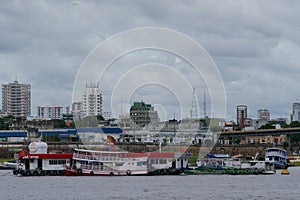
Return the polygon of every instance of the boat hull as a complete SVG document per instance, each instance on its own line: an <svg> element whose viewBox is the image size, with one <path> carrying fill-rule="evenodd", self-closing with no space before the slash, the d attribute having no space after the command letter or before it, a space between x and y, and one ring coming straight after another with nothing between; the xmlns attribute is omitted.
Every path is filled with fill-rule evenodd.
<svg viewBox="0 0 300 200"><path fill-rule="evenodd" d="M87 170L77 169L79 170L71 169L65 169L66 176L137 176L146 175L149 173L146 171L133 171L129 170L125 171L99 171Z"/></svg>
<svg viewBox="0 0 300 200"><path fill-rule="evenodd" d="M236 168L226 169L201 169L197 168L199 169L187 170L186 170L185 174L196 175L272 175L276 173L276 171L274 170L253 169L240 169Z"/></svg>

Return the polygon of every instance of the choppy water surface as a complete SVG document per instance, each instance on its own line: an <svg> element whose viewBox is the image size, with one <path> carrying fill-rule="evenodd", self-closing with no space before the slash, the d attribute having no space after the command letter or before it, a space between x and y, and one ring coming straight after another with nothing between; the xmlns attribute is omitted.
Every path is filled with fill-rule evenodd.
<svg viewBox="0 0 300 200"><path fill-rule="evenodd" d="M280 171L275 175L213 175L177 176L162 176L140 177L127 176L121 177L16 177L6 171L0 171L0 181L1 185L0 190L0 200L11 199L42 200L64 199L71 200L80 199L85 200L94 199L126 199L130 200L147 199L162 199L166 200L181 199L229 199L233 200L238 199L282 199L286 200L293 199L297 200L300 199L300 168L290 168L291 175L280 175Z"/></svg>

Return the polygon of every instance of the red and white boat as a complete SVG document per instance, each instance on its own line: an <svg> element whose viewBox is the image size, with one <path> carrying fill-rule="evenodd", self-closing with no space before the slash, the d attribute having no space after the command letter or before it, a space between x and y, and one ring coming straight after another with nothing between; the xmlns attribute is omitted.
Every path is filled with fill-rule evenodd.
<svg viewBox="0 0 300 200"><path fill-rule="evenodd" d="M80 149L75 149L73 155L72 162L70 166L66 166L65 171L67 176L111 176L118 175L116 176L135 175L146 175L179 174L184 171L180 169L186 168L188 162L186 156L181 156L176 159L176 153L172 152L155 152L137 153L118 151L99 151Z"/></svg>
<svg viewBox="0 0 300 200"><path fill-rule="evenodd" d="M18 155L17 165L13 172L14 175L31 176L56 175L65 175L65 167L70 165L71 160L74 154L70 153L47 153L48 148L47 144L43 142L33 142L29 144L29 153L26 152L26 150L22 150Z"/></svg>
<svg viewBox="0 0 300 200"><path fill-rule="evenodd" d="M132 153L119 151L97 151L81 149L75 149L73 155L72 163L70 167L65 167L66 175L81 175L85 176L90 175L106 176L119 175L142 175L147 174L147 153Z"/></svg>

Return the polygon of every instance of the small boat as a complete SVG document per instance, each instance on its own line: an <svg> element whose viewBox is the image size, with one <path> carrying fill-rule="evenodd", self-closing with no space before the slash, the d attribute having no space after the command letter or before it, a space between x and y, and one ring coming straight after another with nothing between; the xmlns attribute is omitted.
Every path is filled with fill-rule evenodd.
<svg viewBox="0 0 300 200"><path fill-rule="evenodd" d="M287 155L286 150L278 148L269 148L265 150L265 160L269 160L274 162L274 165L275 169L286 169L288 168L287 157L286 157Z"/></svg>
<svg viewBox="0 0 300 200"><path fill-rule="evenodd" d="M0 165L0 169L3 170L13 170L17 168L17 164L18 165L16 160L13 160L5 162L2 163L4 164Z"/></svg>
<svg viewBox="0 0 300 200"><path fill-rule="evenodd" d="M291 173L286 169L282 169L281 172L282 175L289 175Z"/></svg>

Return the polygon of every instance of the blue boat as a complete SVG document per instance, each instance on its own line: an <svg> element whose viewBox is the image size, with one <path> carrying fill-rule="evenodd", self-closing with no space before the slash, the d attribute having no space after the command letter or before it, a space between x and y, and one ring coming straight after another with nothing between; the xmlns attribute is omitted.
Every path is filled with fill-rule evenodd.
<svg viewBox="0 0 300 200"><path fill-rule="evenodd" d="M265 160L267 160L274 161L274 165L275 169L287 169L288 167L286 155L286 150L278 148L269 148L265 150Z"/></svg>

